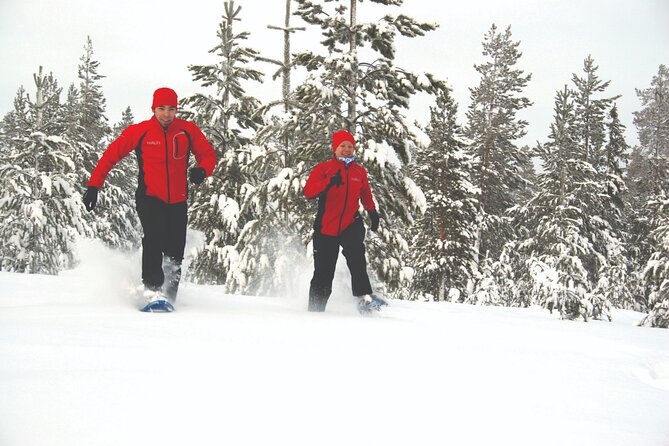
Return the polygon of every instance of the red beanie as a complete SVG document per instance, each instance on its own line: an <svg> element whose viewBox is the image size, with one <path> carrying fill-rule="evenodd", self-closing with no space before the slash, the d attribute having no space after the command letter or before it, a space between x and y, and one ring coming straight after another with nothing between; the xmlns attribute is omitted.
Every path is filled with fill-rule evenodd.
<svg viewBox="0 0 669 446"><path fill-rule="evenodd" d="M153 101L151 109L161 106L171 106L176 107L178 106L177 95L175 91L169 88L162 87L156 90L153 95Z"/></svg>
<svg viewBox="0 0 669 446"><path fill-rule="evenodd" d="M352 134L345 130L341 130L333 133L333 151L335 151L340 144L345 141L348 141L355 145L355 140Z"/></svg>

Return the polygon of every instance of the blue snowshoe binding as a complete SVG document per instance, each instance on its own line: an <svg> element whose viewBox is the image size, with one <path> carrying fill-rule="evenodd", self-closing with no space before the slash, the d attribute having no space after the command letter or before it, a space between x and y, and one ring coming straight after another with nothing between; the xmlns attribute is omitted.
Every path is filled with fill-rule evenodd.
<svg viewBox="0 0 669 446"><path fill-rule="evenodd" d="M384 306L388 306L388 303L383 299L372 294L373 295L367 295L359 296L358 306L357 307L360 314L366 317L376 311L380 311Z"/></svg>

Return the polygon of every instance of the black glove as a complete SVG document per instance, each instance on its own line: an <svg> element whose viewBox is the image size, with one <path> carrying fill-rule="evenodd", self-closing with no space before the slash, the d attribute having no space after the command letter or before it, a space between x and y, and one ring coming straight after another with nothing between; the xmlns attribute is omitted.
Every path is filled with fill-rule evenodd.
<svg viewBox="0 0 669 446"><path fill-rule="evenodd" d="M378 213L377 210L369 210L368 213L371 220L371 225L370 229L375 232L378 230L380 218Z"/></svg>
<svg viewBox="0 0 669 446"><path fill-rule="evenodd" d="M87 211L91 212L96 206L98 198L98 188L93 186L88 186L86 191L83 197L83 202Z"/></svg>
<svg viewBox="0 0 669 446"><path fill-rule="evenodd" d="M189 171L189 181L193 184L201 184L204 180L206 176L206 172L204 168L198 167L194 167L196 168L191 168Z"/></svg>
<svg viewBox="0 0 669 446"><path fill-rule="evenodd" d="M329 187L330 186L337 186L337 187L343 184L342 177L340 171L338 170L336 174L332 175L330 179Z"/></svg>

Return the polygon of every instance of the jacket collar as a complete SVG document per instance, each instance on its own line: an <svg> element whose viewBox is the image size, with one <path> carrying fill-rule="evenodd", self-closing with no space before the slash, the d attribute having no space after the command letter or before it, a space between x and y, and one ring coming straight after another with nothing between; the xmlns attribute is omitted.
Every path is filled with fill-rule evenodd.
<svg viewBox="0 0 669 446"><path fill-rule="evenodd" d="M353 156L354 157L350 157L353 158L353 159L347 163L344 159L341 160L336 157L337 156L333 154L332 160L340 164L344 164L346 166L357 163L357 157Z"/></svg>
<svg viewBox="0 0 669 446"><path fill-rule="evenodd" d="M155 115L151 117L150 122L155 126L162 131L163 131L167 130L168 132L172 130L176 127L175 125L177 121L176 117L173 122L165 129L162 125L157 119Z"/></svg>

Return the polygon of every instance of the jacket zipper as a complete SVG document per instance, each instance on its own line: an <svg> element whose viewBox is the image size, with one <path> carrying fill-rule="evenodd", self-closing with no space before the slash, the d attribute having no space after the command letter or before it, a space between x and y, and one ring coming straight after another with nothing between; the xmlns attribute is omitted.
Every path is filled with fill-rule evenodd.
<svg viewBox="0 0 669 446"><path fill-rule="evenodd" d="M340 216L338 228L337 235L340 235L341 231L341 227L346 208L346 204L348 199L349 189L349 182L348 171L349 165L345 163L346 185L346 190L344 202L342 212Z"/></svg>
<svg viewBox="0 0 669 446"><path fill-rule="evenodd" d="M170 187L169 164L169 152L168 145L167 130L168 129L164 128L165 146L165 162L166 170L167 198L167 202L169 205L171 201L170 198Z"/></svg>

